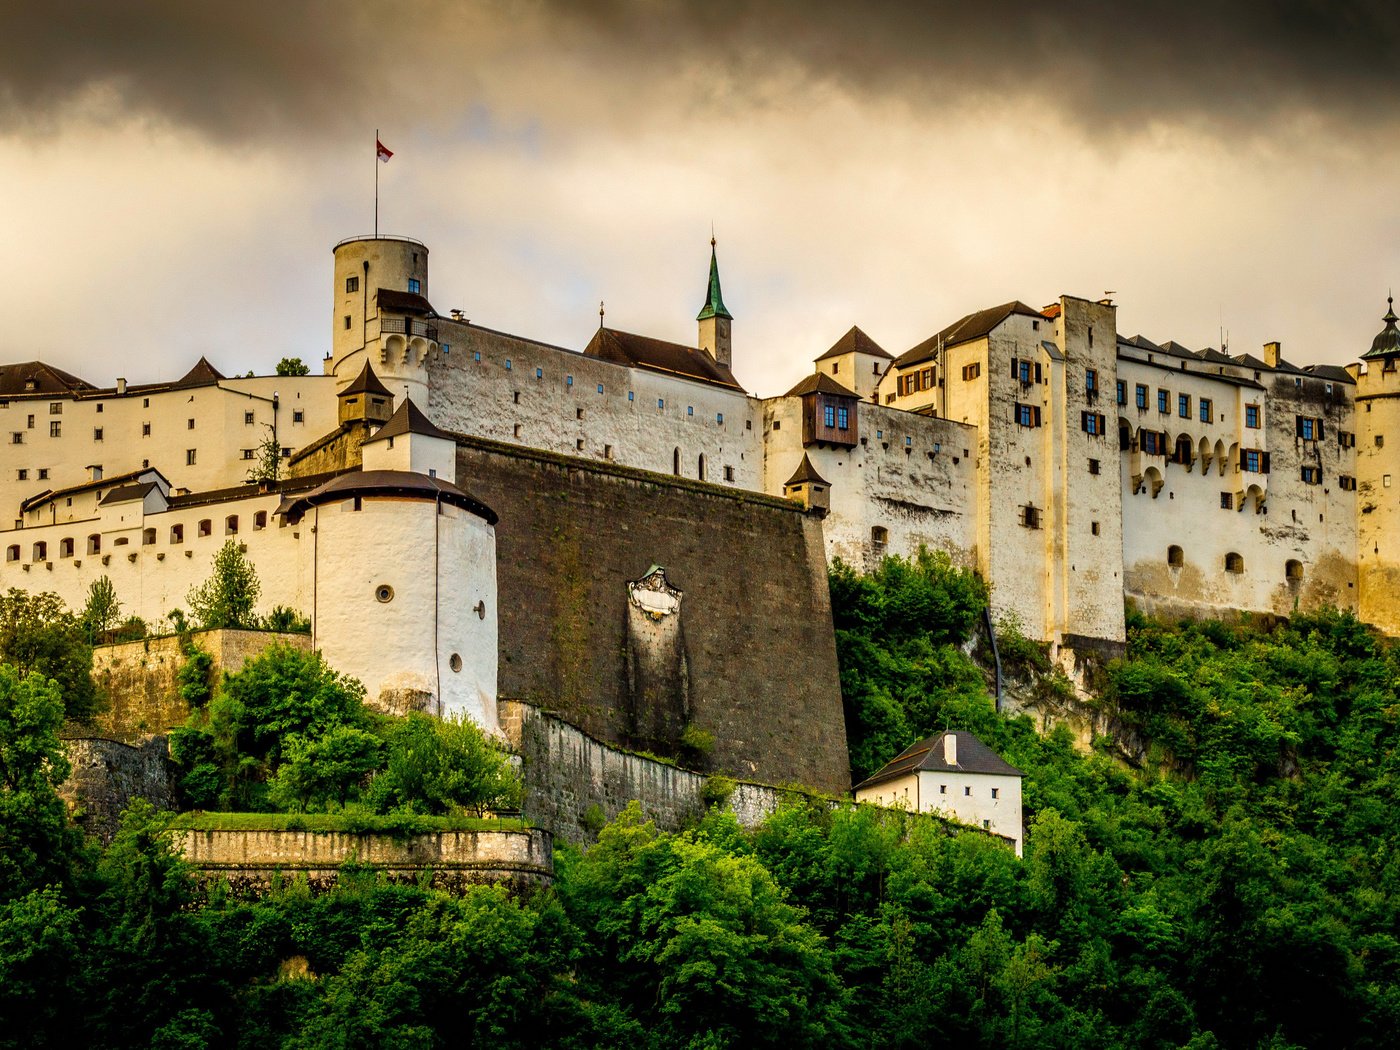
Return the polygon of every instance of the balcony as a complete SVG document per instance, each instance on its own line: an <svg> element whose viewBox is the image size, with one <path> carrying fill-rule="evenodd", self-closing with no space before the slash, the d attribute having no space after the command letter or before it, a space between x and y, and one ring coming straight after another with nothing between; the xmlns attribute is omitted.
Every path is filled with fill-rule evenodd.
<svg viewBox="0 0 1400 1050"><path fill-rule="evenodd" d="M436 327L425 322L403 318L384 317L380 319L380 328L381 334L401 334L413 337L424 337L434 342L438 342L438 331Z"/></svg>

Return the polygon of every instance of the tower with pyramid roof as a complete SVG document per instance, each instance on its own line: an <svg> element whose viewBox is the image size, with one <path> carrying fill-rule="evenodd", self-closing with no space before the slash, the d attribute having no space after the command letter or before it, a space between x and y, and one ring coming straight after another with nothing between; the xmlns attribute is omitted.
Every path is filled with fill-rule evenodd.
<svg viewBox="0 0 1400 1050"><path fill-rule="evenodd" d="M698 346L728 370L732 368L732 349L731 336L732 316L725 306L722 298L716 251L716 241L712 236L711 241L712 252L705 302L697 317L699 329Z"/></svg>

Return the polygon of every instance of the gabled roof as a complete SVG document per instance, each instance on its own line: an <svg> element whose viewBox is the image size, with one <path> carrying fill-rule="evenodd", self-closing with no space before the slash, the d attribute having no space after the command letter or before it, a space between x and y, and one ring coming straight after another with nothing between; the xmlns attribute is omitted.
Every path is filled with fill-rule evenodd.
<svg viewBox="0 0 1400 1050"><path fill-rule="evenodd" d="M202 355L194 366L180 379L173 383L172 387L188 387L214 384L226 377Z"/></svg>
<svg viewBox="0 0 1400 1050"><path fill-rule="evenodd" d="M337 395L342 397L354 394L377 394L392 398L393 395L377 376L367 360L361 371L353 381Z"/></svg>
<svg viewBox="0 0 1400 1050"><path fill-rule="evenodd" d="M455 438L432 423L412 401L406 398L384 425L361 444L368 444L399 436L411 434L433 437L455 442Z"/></svg>
<svg viewBox="0 0 1400 1050"><path fill-rule="evenodd" d="M1043 319L1046 314L1019 301L1013 301L967 315L896 358L895 366L903 368L931 359L941 347L949 347L984 337L1013 314Z"/></svg>
<svg viewBox="0 0 1400 1050"><path fill-rule="evenodd" d="M797 396L815 393L822 393L831 395L858 399L859 395L846 387L827 374L818 372L807 376L787 392L785 396Z"/></svg>
<svg viewBox="0 0 1400 1050"><path fill-rule="evenodd" d="M1344 383L1355 385L1355 380L1344 366L1320 364L1306 366L1306 372L1328 381Z"/></svg>
<svg viewBox="0 0 1400 1050"><path fill-rule="evenodd" d="M433 500L460 507L480 516L493 526L499 518L490 508L451 483L439 478L411 471L383 470L362 471L352 470L340 474L310 491L284 501L277 511L293 523L301 519L307 509L323 503L338 502L358 496L372 496Z"/></svg>
<svg viewBox="0 0 1400 1050"><path fill-rule="evenodd" d="M112 490L100 501L99 505L103 506L142 499L154 489L159 489L158 483L152 481L122 486Z"/></svg>
<svg viewBox="0 0 1400 1050"><path fill-rule="evenodd" d="M842 356L852 353L861 353L892 361L894 357L877 344L857 326L854 326L846 333L828 350L814 360L819 361Z"/></svg>
<svg viewBox="0 0 1400 1050"><path fill-rule="evenodd" d="M1022 772L1005 761L990 748L973 735L963 731L946 731L915 743L855 788L860 788L919 771L963 772L1015 776L1025 776ZM948 765L945 760L944 737L956 736L957 765Z"/></svg>
<svg viewBox="0 0 1400 1050"><path fill-rule="evenodd" d="M126 483L133 482L146 475L154 475L160 477L169 486L168 480L155 467L145 467L119 475L87 482L57 490L46 490L21 502L20 506L21 512L27 512L32 508L62 497L66 497L101 488L120 487Z"/></svg>
<svg viewBox="0 0 1400 1050"><path fill-rule="evenodd" d="M681 377L739 391L743 390L728 368L720 364L703 350L608 328L599 328L584 350L584 355L611 362Z"/></svg>
<svg viewBox="0 0 1400 1050"><path fill-rule="evenodd" d="M379 309L403 313L413 313L425 315L435 315L436 311L425 297L420 294L380 288L376 292L376 302Z"/></svg>
<svg viewBox="0 0 1400 1050"><path fill-rule="evenodd" d="M92 384L70 373L39 361L30 361L0 366L0 396L35 394L73 393L97 389Z"/></svg>
<svg viewBox="0 0 1400 1050"><path fill-rule="evenodd" d="M785 487L811 483L827 485L831 484L818 474L808 455L804 453L802 460L792 477L785 483Z"/></svg>
<svg viewBox="0 0 1400 1050"><path fill-rule="evenodd" d="M706 302L697 316L697 320L704 320L709 318L716 317L732 320L732 316L723 303L714 241L712 237L712 255L711 259Z"/></svg>

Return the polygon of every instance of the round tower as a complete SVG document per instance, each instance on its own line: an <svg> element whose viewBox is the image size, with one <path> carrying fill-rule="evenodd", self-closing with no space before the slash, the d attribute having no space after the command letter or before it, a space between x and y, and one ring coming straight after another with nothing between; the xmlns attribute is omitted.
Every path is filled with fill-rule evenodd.
<svg viewBox="0 0 1400 1050"><path fill-rule="evenodd" d="M1391 299L1390 308L1384 318L1384 327L1356 367L1356 467L1358 523L1358 615L1391 635L1400 634L1400 527L1400 409L1400 330Z"/></svg>
<svg viewBox="0 0 1400 1050"><path fill-rule="evenodd" d="M287 512L288 522L307 520L312 527L313 642L333 667L362 681L370 704L391 714L419 710L444 717L468 716L489 733L499 733L496 706L498 644L494 512L447 480L405 470L364 470L345 473L298 497Z"/></svg>
<svg viewBox="0 0 1400 1050"><path fill-rule="evenodd" d="M437 327L428 295L428 247L412 238L363 236L345 239L334 247L332 349L326 371L336 376L338 389L352 382L367 361L397 399L407 396L421 404L427 404L427 359L438 351Z"/></svg>

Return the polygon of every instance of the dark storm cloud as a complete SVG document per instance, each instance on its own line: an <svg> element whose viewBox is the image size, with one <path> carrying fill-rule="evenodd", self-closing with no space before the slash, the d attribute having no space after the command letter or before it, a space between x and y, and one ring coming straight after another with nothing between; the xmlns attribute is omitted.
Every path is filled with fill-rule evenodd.
<svg viewBox="0 0 1400 1050"><path fill-rule="evenodd" d="M477 66L489 69L501 52L581 56L601 78L646 84L684 76L697 105L762 106L807 82L829 82L860 95L896 96L916 105L949 105L989 96L1040 99L1089 129L1124 130L1155 120L1229 125L1286 118L1303 110L1343 124L1392 118L1400 106L1397 18L1379 2L1109 4L1095 1L919 4L889 0L798 0L768 4L745 0L543 0L468 4L305 0L218 5L180 0L61 0L8 11L0 28L0 119L7 127L51 123L100 87L120 108L231 140L283 134L338 133L393 105L413 105L427 116L473 100Z"/></svg>

